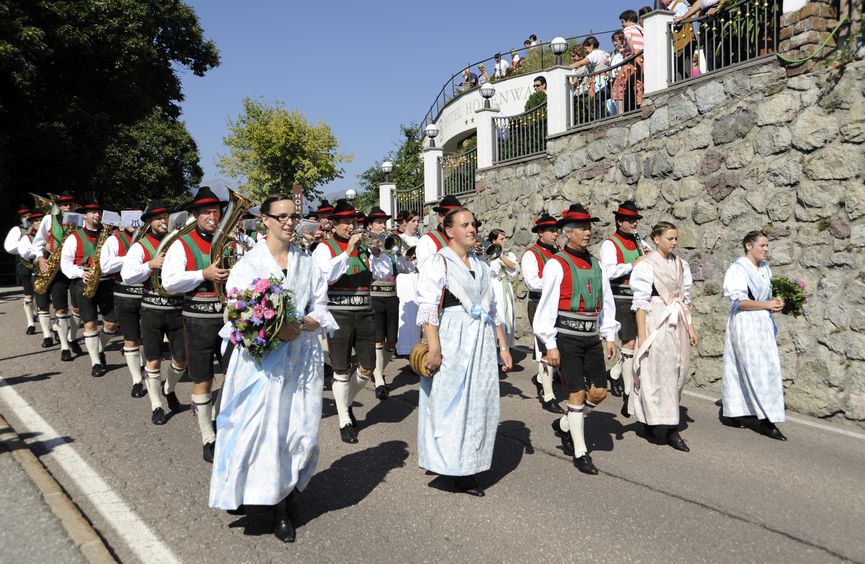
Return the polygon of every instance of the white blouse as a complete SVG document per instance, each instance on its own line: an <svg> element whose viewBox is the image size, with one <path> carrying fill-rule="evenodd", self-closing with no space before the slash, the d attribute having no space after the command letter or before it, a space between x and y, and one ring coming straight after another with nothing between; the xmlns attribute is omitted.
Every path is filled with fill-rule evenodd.
<svg viewBox="0 0 865 564"><path fill-rule="evenodd" d="M119 242L117 237L113 235L108 237L103 246L100 253L100 265L103 275L117 273L121 271L125 257L119 256Z"/></svg>
<svg viewBox="0 0 865 564"><path fill-rule="evenodd" d="M442 298L443 291L446 285L447 279L446 268L443 263L445 259L438 257L431 257L437 263L434 268L426 268L421 271L418 278L417 293L416 300L418 304L417 325L421 327L426 324L439 326L439 308ZM493 285L495 278L490 274L490 283L489 294L490 302L487 314L494 320L497 326L501 324L501 320L498 314Z"/></svg>
<svg viewBox="0 0 865 564"><path fill-rule="evenodd" d="M648 311L652 309L650 302L652 295L654 276L654 271L651 265L648 261L642 261L634 266L630 278L630 284L633 294L633 300L631 308L634 311L641 309ZM683 267L683 282L684 290L683 301L686 305L691 303L690 289L693 284L693 278L688 263L682 259ZM668 261L673 260L673 255L669 256Z"/></svg>
<svg viewBox="0 0 865 564"><path fill-rule="evenodd" d="M144 249L140 242L136 242L128 250L123 262L120 273L124 284L131 285L142 283L150 277L151 273L151 269L148 263L144 261L145 254Z"/></svg>
<svg viewBox="0 0 865 564"><path fill-rule="evenodd" d="M728 269L725 275L723 286L723 295L735 305L744 300L751 300L758 301L755 296L753 298L748 295L748 277L744 267L735 261ZM763 279L767 281L771 279L771 270L765 262L761 262L757 268L760 275Z"/></svg>
<svg viewBox="0 0 865 564"><path fill-rule="evenodd" d="M4 248L6 252L15 255L19 254L18 247L19 240L22 238L22 228L16 226L11 228L4 241Z"/></svg>
<svg viewBox="0 0 865 564"><path fill-rule="evenodd" d="M179 294L189 292L196 288L204 281L203 270L186 270L187 264L187 258L182 242L178 239L171 244L166 253L161 274L163 288L170 293L175 293Z"/></svg>
<svg viewBox="0 0 865 564"><path fill-rule="evenodd" d="M523 254L520 262L520 266L522 271L524 280L527 287L530 291L541 291L542 287L542 281L539 274L540 268L536 254L532 251L526 250Z"/></svg>
<svg viewBox="0 0 865 564"><path fill-rule="evenodd" d="M516 256L513 252L508 252L504 254L510 261L514 263L514 267L511 269L505 268L505 274L511 277L514 277L518 275L520 270L520 266ZM500 258L494 260L489 264L492 277L498 277L503 267L503 265Z"/></svg>

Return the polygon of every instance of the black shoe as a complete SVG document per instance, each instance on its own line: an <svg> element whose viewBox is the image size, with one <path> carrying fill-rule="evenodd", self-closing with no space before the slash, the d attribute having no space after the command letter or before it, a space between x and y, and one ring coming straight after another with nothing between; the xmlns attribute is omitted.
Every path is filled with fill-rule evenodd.
<svg viewBox="0 0 865 564"><path fill-rule="evenodd" d="M135 398L139 398L143 397L148 393L143 383L140 382L133 384L131 391L131 397Z"/></svg>
<svg viewBox="0 0 865 564"><path fill-rule="evenodd" d="M476 476L472 475L473 476L462 476L456 477L454 482L456 489L460 492L468 494L477 497L484 497L485 493L482 487L477 482Z"/></svg>
<svg viewBox="0 0 865 564"><path fill-rule="evenodd" d="M293 524L288 516L275 516L273 533L276 538L283 542L289 543L290 542L295 542L296 534Z"/></svg>
<svg viewBox="0 0 865 564"><path fill-rule="evenodd" d="M204 445L203 446L203 459L207 462L212 464L213 463L215 447L215 440Z"/></svg>
<svg viewBox="0 0 865 564"><path fill-rule="evenodd" d="M623 379L621 378L614 380L610 378L610 374L608 370L607 374L607 378L609 383L609 390L611 394L616 397L621 397L624 392L624 388Z"/></svg>
<svg viewBox="0 0 865 564"><path fill-rule="evenodd" d="M389 396L389 390L390 392L389 386L385 385L375 386L375 395L377 399L382 400L386 400Z"/></svg>
<svg viewBox="0 0 865 564"><path fill-rule="evenodd" d="M762 434L768 437L773 439L782 441L786 441L787 439L775 425L767 420L760 420L759 429Z"/></svg>
<svg viewBox="0 0 865 564"><path fill-rule="evenodd" d="M70 350L77 356L83 355L84 353L80 345L77 341L71 341L69 344Z"/></svg>
<svg viewBox="0 0 865 564"><path fill-rule="evenodd" d="M570 456L574 456L574 445L573 440L569 432L566 432L561 429L560 419L555 419L551 426L556 436L560 438L562 445L562 450L565 455Z"/></svg>
<svg viewBox="0 0 865 564"><path fill-rule="evenodd" d="M733 428L743 428L744 424L741 417L727 417L719 413L719 420L722 425Z"/></svg>
<svg viewBox="0 0 865 564"><path fill-rule="evenodd" d="M348 407L348 413L350 418L351 424L352 429L357 429L358 425L358 423L353 411L352 407Z"/></svg>
<svg viewBox="0 0 865 564"><path fill-rule="evenodd" d="M582 473L592 475L598 475L598 470L593 463L590 456L586 453L580 457L574 457L573 462L574 466Z"/></svg>
<svg viewBox="0 0 865 564"><path fill-rule="evenodd" d="M672 431L667 433L666 438L667 444L676 450L683 452L690 452L689 448L685 442L681 437L677 431Z"/></svg>
<svg viewBox="0 0 865 564"><path fill-rule="evenodd" d="M622 406L620 411L621 415L630 419L631 415L628 409L629 394L624 394L624 392L622 396L623 400Z"/></svg>
<svg viewBox="0 0 865 564"><path fill-rule="evenodd" d="M35 326L31 325L27 327L25 334L28 335L33 335L36 333L36 329Z"/></svg>
<svg viewBox="0 0 865 564"><path fill-rule="evenodd" d="M552 413L561 414L565 413L555 398L545 402L541 401L542 408Z"/></svg>
<svg viewBox="0 0 865 564"><path fill-rule="evenodd" d="M346 443L353 444L357 443L358 441L354 427L350 424L340 428L341 440Z"/></svg>
<svg viewBox="0 0 865 564"><path fill-rule="evenodd" d="M151 422L155 425L164 425L167 421L164 410L160 407L158 407L152 411ZM212 456L211 461L212 463Z"/></svg>
<svg viewBox="0 0 865 564"><path fill-rule="evenodd" d="M532 377L531 381L535 386L538 399L542 401L543 399L543 386L539 381L537 375Z"/></svg>
<svg viewBox="0 0 865 564"><path fill-rule="evenodd" d="M66 362L72 361L73 357L71 351L67 349L63 349L65 350L61 350L61 361Z"/></svg>
<svg viewBox="0 0 865 564"><path fill-rule="evenodd" d="M168 407L171 412L177 412L183 409L183 405L179 401L177 397L175 392L173 392L166 394L163 387L162 392L164 397L166 398Z"/></svg>
<svg viewBox="0 0 865 564"><path fill-rule="evenodd" d="M44 348L49 348L54 346L54 339L50 337L46 337L48 338L43 338L43 341L41 347Z"/></svg>
<svg viewBox="0 0 865 564"><path fill-rule="evenodd" d="M640 429L644 437L648 440L655 438L655 426L643 423Z"/></svg>
<svg viewBox="0 0 865 564"><path fill-rule="evenodd" d="M107 367L107 360L106 356L104 352L100 352L99 354L100 364Z"/></svg>
<svg viewBox="0 0 865 564"><path fill-rule="evenodd" d="M106 367L101 364L97 364L92 366L91 371L91 376L96 377L102 377L107 371Z"/></svg>

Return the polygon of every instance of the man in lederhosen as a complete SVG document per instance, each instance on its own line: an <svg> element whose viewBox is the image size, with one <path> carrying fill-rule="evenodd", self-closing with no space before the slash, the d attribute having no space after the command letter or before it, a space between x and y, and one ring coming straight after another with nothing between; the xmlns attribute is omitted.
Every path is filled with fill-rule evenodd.
<svg viewBox="0 0 865 564"><path fill-rule="evenodd" d="M91 297L84 296L83 292L91 277L97 275L94 267L100 259L99 255L98 242L102 228L102 205L92 198L77 210L84 215L84 227L76 229L66 240L61 251L61 271L71 282L71 290L77 301L84 326L84 335L85 345L91 360L91 376L100 377L107 372L107 363L104 348L105 344L116 334L117 326L112 314L114 309L113 292L114 279L102 272L95 294ZM101 332L98 327L98 316L103 315L103 327Z"/></svg>
<svg viewBox="0 0 865 564"><path fill-rule="evenodd" d="M44 336L51 331L50 308L53 303L57 320L57 337L61 346L61 361L72 361L74 357L83 353L77 342L78 316L69 316L70 280L59 270L44 294L36 294L35 299L38 311L37 316ZM73 211L76 206L75 196L65 190L57 199L59 213L44 216L38 227L28 254L25 258L37 261L36 274L48 271L47 259L55 252L60 252L60 242L64 234L63 215ZM45 337L42 344L43 349L54 345L53 339ZM73 309L77 307L73 301Z"/></svg>
<svg viewBox="0 0 865 564"><path fill-rule="evenodd" d="M452 195L446 195L433 210L438 216L438 224L436 228L428 231L420 238L416 247L416 262L419 269L423 268L426 259L433 255L448 244L448 238L444 231L442 224L445 216L450 210L458 208L462 206L458 199Z"/></svg>
<svg viewBox="0 0 865 564"><path fill-rule="evenodd" d="M21 259L19 248L22 239L27 240L29 245L33 217L32 210L22 204L17 211L20 224L11 228L4 241L4 251L18 257L16 261L16 276L23 289L24 297L23 304L27 327L25 332L28 336L35 334L35 323L32 306L33 302L33 295L32 270L26 268Z"/></svg>
<svg viewBox="0 0 865 564"><path fill-rule="evenodd" d="M142 370L140 350L140 312L143 289L141 284L124 284L121 275L121 270L135 232L135 227L131 225L121 225L121 227L106 240L101 252L100 261L103 274L112 276L114 280L114 299L116 316L123 336L123 353L132 378L131 396L135 398L143 397L146 393L142 380Z"/></svg>
<svg viewBox="0 0 865 564"><path fill-rule="evenodd" d="M222 343L219 332L223 324L223 305L215 293L213 282L226 282L229 272L218 262L211 264L210 256L212 240L221 219L225 203L221 202L209 187L201 187L187 208L195 216L196 226L191 232L175 241L166 252L162 270L162 285L167 292L184 294L182 317L186 342L186 356L189 375L193 381L191 398L201 434L204 460L212 463L215 443L213 424L212 384L214 372L213 363Z"/></svg>
<svg viewBox="0 0 865 564"><path fill-rule="evenodd" d="M600 221L579 204L573 204L563 214L557 224L567 241L563 249L546 263L542 283L542 294L535 314L534 333L547 347L546 358L552 367L559 367L563 383L569 393L567 414L552 423L555 434L561 439L563 451L574 456L573 463L580 472L590 474L599 473L588 452L584 437L584 413L604 400L607 394L604 355L610 360L615 354L615 341L618 324L615 320L615 306L608 282L599 263L588 251L592 230L592 223ZM602 343L601 336L606 340L606 348Z"/></svg>
<svg viewBox="0 0 865 564"><path fill-rule="evenodd" d="M636 316L631 309L632 293L630 286L630 274L634 266L651 250L639 237L636 231L642 216L633 201L624 201L614 213L616 232L609 238L603 241L599 250L600 263L610 284L616 302L616 319L620 324L619 337L622 343L619 360L610 371L611 391L614 395L623 395L621 414L626 417L630 417L628 402L634 383L634 349L637 335Z"/></svg>
<svg viewBox="0 0 865 564"><path fill-rule="evenodd" d="M557 220L543 210L531 230L538 237L537 241L526 249L521 258L521 267L525 283L528 289L527 304L527 312L530 325L534 322L535 313L541 296L542 280L545 264L558 252L557 241L558 235ZM535 338L535 358L538 363L538 374L532 377L532 383L536 386L539 399L543 408L553 413L564 413L556 399L553 387L554 368L547 363L544 357L546 350L544 344L539 340Z"/></svg>
<svg viewBox="0 0 865 564"><path fill-rule="evenodd" d="M183 407L175 394L175 387L186 368L186 348L182 316L183 296L163 296L157 293L150 283L152 271L164 267L165 251L157 253L160 243L168 232L169 210L163 203L153 200L140 218L147 229L143 236L129 248L121 272L124 283L141 285L143 289L140 317L141 339L144 351L146 377L144 381L151 405L151 422L157 426L167 422L162 397L165 396L170 411L177 414ZM163 340L167 337L169 344L171 359L163 387L161 373Z"/></svg>
<svg viewBox="0 0 865 564"><path fill-rule="evenodd" d="M356 422L351 406L355 397L373 375L375 364L375 324L370 298L371 273L369 267L369 251L361 243L362 233L350 234L356 225L357 211L346 199L340 199L329 216L333 235L316 247L312 257L328 284L328 308L339 326L338 330L328 337L330 360L334 372L332 387L338 414L341 439L347 443L357 443ZM351 373L351 356L353 348L356 356L357 369Z"/></svg>

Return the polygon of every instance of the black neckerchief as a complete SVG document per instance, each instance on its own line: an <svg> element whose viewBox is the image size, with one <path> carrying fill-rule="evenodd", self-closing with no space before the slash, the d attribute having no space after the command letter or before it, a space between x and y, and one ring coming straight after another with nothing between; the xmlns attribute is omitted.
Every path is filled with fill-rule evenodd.
<svg viewBox="0 0 865 564"><path fill-rule="evenodd" d="M208 242L211 242L213 238L213 234L203 231L200 227L196 226L196 230L200 237L204 240Z"/></svg>
<svg viewBox="0 0 865 564"><path fill-rule="evenodd" d="M549 251L554 253L558 251L557 250L553 245L549 245L544 243L539 240L538 239L537 244L537 245Z"/></svg>
<svg viewBox="0 0 865 564"><path fill-rule="evenodd" d="M83 227L82 229L88 237L95 238L99 235L100 231L99 229L95 230L88 229L87 227Z"/></svg>
<svg viewBox="0 0 865 564"><path fill-rule="evenodd" d="M348 238L344 238L335 232L334 231L333 236L334 240L335 240L339 242L346 243L350 240Z"/></svg>
<svg viewBox="0 0 865 564"><path fill-rule="evenodd" d="M587 262L591 262L591 254L587 251L579 252L570 248L567 244L564 249L567 253L573 256L581 259Z"/></svg>
<svg viewBox="0 0 865 564"><path fill-rule="evenodd" d="M625 233L618 229L617 228L616 233L616 234L620 236L620 237L631 241L635 243L636 243L635 234L629 234Z"/></svg>

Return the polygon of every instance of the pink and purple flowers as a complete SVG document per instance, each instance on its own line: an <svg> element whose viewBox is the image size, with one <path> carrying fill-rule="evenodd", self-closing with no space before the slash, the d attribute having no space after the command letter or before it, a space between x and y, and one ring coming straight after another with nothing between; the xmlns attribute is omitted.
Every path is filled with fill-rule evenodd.
<svg viewBox="0 0 865 564"><path fill-rule="evenodd" d="M277 348L281 342L278 336L284 321L297 319L292 300L292 292L281 285L277 279L258 278L253 280L251 286L244 290L234 288L229 291L225 314L225 320L233 325L229 338L234 345L246 349L247 353L260 362L266 352Z"/></svg>

